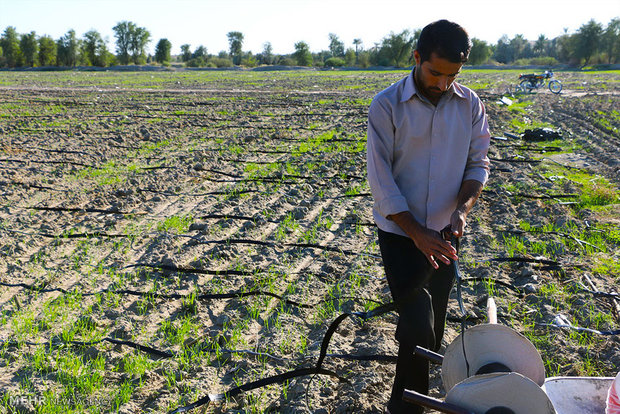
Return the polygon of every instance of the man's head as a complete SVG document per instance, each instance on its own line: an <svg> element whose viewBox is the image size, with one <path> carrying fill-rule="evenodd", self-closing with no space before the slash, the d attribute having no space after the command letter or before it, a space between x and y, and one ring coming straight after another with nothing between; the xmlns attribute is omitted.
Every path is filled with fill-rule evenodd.
<svg viewBox="0 0 620 414"><path fill-rule="evenodd" d="M458 24L445 20L438 20L424 27L419 37L416 49L420 56L422 63L430 59L433 52L439 57L453 63L466 63L471 48L471 44L468 33Z"/></svg>
<svg viewBox="0 0 620 414"><path fill-rule="evenodd" d="M422 31L414 55L416 66L414 76L418 90L434 104L437 104L441 96L452 84L460 72L463 63L467 61L471 45L467 32L457 24L444 20L440 20L427 25Z"/></svg>

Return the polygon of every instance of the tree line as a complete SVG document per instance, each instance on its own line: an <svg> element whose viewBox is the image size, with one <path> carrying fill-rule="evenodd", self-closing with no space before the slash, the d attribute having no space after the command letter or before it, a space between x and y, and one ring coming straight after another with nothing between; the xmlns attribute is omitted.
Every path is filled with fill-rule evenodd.
<svg viewBox="0 0 620 414"><path fill-rule="evenodd" d="M209 54L206 46L200 45L192 50L190 43L181 45L181 53L177 56L171 56L172 43L164 37L156 43L154 55L147 53L147 47L152 40L148 30L129 21L121 21L113 27L116 48L113 54L98 31L91 30L78 37L74 30L70 30L58 39L45 35L39 37L34 31L20 35L13 26L8 26L0 38L0 68L30 67L53 67L98 66L158 64L162 65L181 64L188 67L224 67L239 66L252 67L263 65L332 67L360 67L383 66L406 67L413 64L413 50L422 29L406 30L399 33L392 32L370 47L365 48L361 39L354 39L349 48L335 33L330 33L328 50L312 53L308 42L300 41L294 43L294 52L290 54L274 54L271 43L266 41L261 52L254 55L251 51L243 51L244 34L236 30L227 33L229 49L215 54ZM613 18L606 26L594 20L585 23L574 33L569 34L566 29L563 34L551 40L542 35L535 40L528 40L519 34L510 39L505 34L494 45L473 37L469 65L489 64L536 65L551 66L561 64L576 66L620 63L620 18Z"/></svg>

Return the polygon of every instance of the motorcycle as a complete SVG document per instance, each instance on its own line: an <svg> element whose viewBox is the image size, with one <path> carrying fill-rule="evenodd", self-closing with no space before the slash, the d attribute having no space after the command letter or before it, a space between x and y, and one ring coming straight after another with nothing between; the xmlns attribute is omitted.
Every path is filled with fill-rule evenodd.
<svg viewBox="0 0 620 414"><path fill-rule="evenodd" d="M520 83L515 87L515 92L520 93L529 93L533 90L543 87L547 84L550 91L555 94L559 94L562 89L562 83L558 80L552 79L554 75L552 71L546 71L542 74L520 74L519 79Z"/></svg>

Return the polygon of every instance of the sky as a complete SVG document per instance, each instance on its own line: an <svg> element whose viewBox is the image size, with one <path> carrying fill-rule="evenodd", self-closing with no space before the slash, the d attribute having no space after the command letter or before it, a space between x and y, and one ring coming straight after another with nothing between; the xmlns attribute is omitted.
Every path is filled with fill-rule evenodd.
<svg viewBox="0 0 620 414"><path fill-rule="evenodd" d="M620 0L372 0L113 0L0 0L0 32L13 25L20 34L35 31L37 35L49 35L56 40L72 28L79 37L94 28L107 40L110 51L115 52L114 26L125 19L145 28L152 34L148 52L153 53L158 39L167 38L172 44L172 54L179 54L181 44L190 44L192 51L203 44L211 55L229 49L227 33L235 30L244 34L243 50L256 54L262 51L266 42L270 42L275 55L293 53L295 43L305 41L313 52L329 49L329 33L335 33L347 47L353 47L353 39L360 38L364 48L370 48L392 32L420 29L432 21L445 18L457 22L469 32L470 36L494 44L503 34L511 38L520 33L528 40L535 40L542 34L551 39L565 32L574 33L584 24L593 19L605 27L612 18L620 17Z"/></svg>

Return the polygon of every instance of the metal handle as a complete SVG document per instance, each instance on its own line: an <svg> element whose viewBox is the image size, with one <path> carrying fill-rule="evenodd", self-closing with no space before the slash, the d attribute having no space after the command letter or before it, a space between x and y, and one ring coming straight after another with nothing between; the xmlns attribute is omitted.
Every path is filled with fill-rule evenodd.
<svg viewBox="0 0 620 414"><path fill-rule="evenodd" d="M407 402L426 407L448 414L476 414L459 406L457 406L417 392L405 389L403 393L403 400Z"/></svg>
<svg viewBox="0 0 620 414"><path fill-rule="evenodd" d="M415 350L415 354L416 354L430 361L431 362L438 364L442 364L443 362L443 356L440 354L434 352L422 347L418 346L416 346Z"/></svg>

